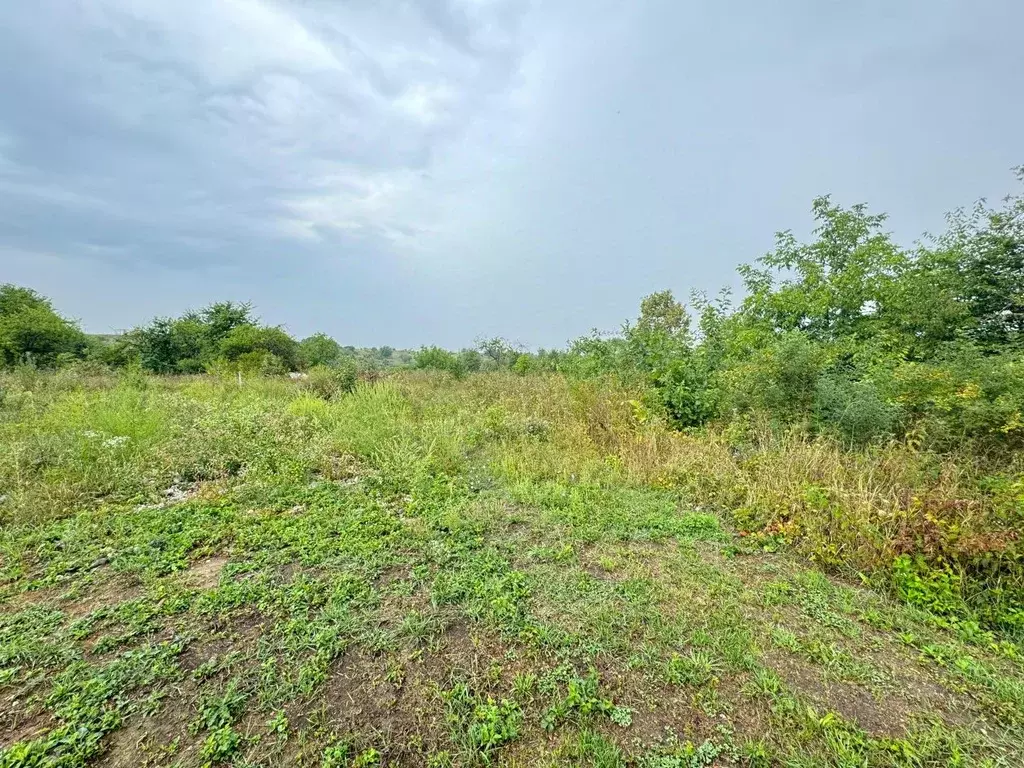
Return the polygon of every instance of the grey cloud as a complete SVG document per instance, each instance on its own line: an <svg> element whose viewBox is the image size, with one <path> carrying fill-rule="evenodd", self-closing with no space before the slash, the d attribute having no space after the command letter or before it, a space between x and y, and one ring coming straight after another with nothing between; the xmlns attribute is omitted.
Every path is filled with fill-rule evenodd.
<svg viewBox="0 0 1024 768"><path fill-rule="evenodd" d="M379 33L382 6L325 4L302 6L245 0L223 3L98 0L81 4L68 14L64 3L15 9L9 24L12 46L5 46L10 84L0 117L17 138L7 158L23 172L7 174L0 189L13 209L40 199L40 188L58 190L46 202L60 208L69 232L52 234L51 246L64 246L104 226L83 225L83 216L105 217L117 240L140 228L157 230L142 239L160 240L162 228L171 245L188 235L229 244L245 232L284 239L316 237L321 228L409 236L416 226L373 219L393 194L429 165L433 148L453 136L480 105L481 95L503 87L487 76L510 71L508 46L482 42L476 26L491 23L488 13L459 11L456 6L396 4L388 37ZM142 258L161 259L174 248L149 249ZM18 209L23 230L36 225ZM341 204L353 210L350 216L338 216ZM185 266L193 263L184 252L178 257ZM495 70L489 56L505 61ZM367 43L358 38L369 23Z"/></svg>
<svg viewBox="0 0 1024 768"><path fill-rule="evenodd" d="M555 344L595 326L612 327L634 311L640 295L664 287L713 289L734 281L732 268L769 248L775 229L806 226L809 199L826 191L885 210L904 241L940 224L944 209L1008 190L1010 166L1021 162L1016 74L1024 69L1024 55L1014 39L1024 12L1013 0L841 4L791 0L781 4L506 0L76 0L0 3L0 278L32 283L93 328L122 327L215 298L253 299L272 322L287 322L299 334L322 328L353 344L465 344L477 333L502 333L535 344Z"/></svg>

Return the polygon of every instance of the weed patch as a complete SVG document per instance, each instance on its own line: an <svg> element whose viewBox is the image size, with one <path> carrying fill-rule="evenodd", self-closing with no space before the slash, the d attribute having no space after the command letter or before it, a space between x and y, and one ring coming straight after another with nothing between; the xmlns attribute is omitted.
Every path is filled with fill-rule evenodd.
<svg viewBox="0 0 1024 768"><path fill-rule="evenodd" d="M43 375L0 420L0 516L0 766L178 765L451 766L493 765L700 766L747 764L920 766L1019 763L1024 706L1024 661L1012 636L971 615L970 579L882 547L889 522L856 516L850 531L871 533L863 544L835 534L839 510L867 508L843 493L859 475L820 445L763 444L734 457L721 436L669 433L616 385L543 376L475 375L459 379L418 371L336 392L256 376L242 383L203 377L49 385ZM827 570L887 551L888 582L848 586ZM910 480L902 463L882 478L890 489ZM812 508L834 527L814 530L806 518ZM817 564L793 558L792 546L816 557Z"/></svg>

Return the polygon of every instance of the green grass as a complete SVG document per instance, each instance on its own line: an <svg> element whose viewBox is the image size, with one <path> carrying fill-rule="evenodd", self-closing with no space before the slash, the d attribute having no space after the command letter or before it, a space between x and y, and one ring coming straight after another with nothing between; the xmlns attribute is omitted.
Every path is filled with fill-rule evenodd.
<svg viewBox="0 0 1024 768"><path fill-rule="evenodd" d="M808 563L749 544L712 507L711 479L684 474L700 463L693 440L631 417L630 392L555 378L477 375L462 380L420 374L398 376L327 402L286 381L223 382L213 378L92 380L40 376L6 383L0 434L0 766L167 765L691 766L738 765L837 766L1012 766L1024 763L1024 662L1010 639L827 577ZM719 449L709 442L707 465Z"/></svg>

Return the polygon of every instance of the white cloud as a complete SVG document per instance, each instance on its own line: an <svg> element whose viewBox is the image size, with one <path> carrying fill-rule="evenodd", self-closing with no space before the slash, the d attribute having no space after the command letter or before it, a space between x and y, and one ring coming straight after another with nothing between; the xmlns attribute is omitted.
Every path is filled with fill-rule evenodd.
<svg viewBox="0 0 1024 768"><path fill-rule="evenodd" d="M394 102L397 108L418 122L429 126L439 121L456 98L455 90L443 81L435 83L416 83L407 88Z"/></svg>
<svg viewBox="0 0 1024 768"><path fill-rule="evenodd" d="M287 220L289 231L296 232L323 230L332 230L372 237L379 236L393 242L405 242L410 236L426 234L430 229L431 211L409 204L417 202L424 180L423 175L411 170L369 171L351 168L322 180L323 192L316 194L302 196L287 202L286 206L293 216Z"/></svg>
<svg viewBox="0 0 1024 768"><path fill-rule="evenodd" d="M347 68L329 46L283 7L264 0L177 0L171 4L163 0L89 0L81 5L84 31L97 37L109 55L114 50L108 47L112 37L127 50L156 63L171 64L196 73L214 85L231 85L268 67L300 72L343 71Z"/></svg>
<svg viewBox="0 0 1024 768"><path fill-rule="evenodd" d="M523 333L533 341L556 342L594 325L605 328L631 313L639 296L664 287L714 289L731 279L731 265L769 248L773 230L802 223L807 200L824 191L888 211L912 236L942 223L936 213L979 196L1006 193L1006 168L1020 162L1013 74L1022 69L1021 46L1014 44L1020 5L1000 0L987 9L915 0L887 7L880 39L877 13L856 3L777 8L748 0L737 5L591 0L0 0L0 273L36 287L114 327L225 296L255 300L265 312L370 343L460 343L480 332ZM986 121L992 103L1008 104L1010 118ZM16 252L53 254L52 260L7 255ZM948 93L957 93L959 109L947 109Z"/></svg>
<svg viewBox="0 0 1024 768"><path fill-rule="evenodd" d="M175 243L195 235L207 243L220 227L227 238L237 237L239 229L312 243L330 233L405 244L435 227L447 212L435 202L446 194L431 178L453 179L437 167L479 122L495 119L494 135L510 124L505 114L523 50L515 43L526 2L479 2L289 3L272 0L82 0L76 12L57 13L58 0L40 0L54 5L52 19L15 11L10 25L52 70L45 76L53 99L65 101L69 163L54 162L45 185L27 178L0 193L49 198L50 203L96 201L150 228L162 219Z"/></svg>

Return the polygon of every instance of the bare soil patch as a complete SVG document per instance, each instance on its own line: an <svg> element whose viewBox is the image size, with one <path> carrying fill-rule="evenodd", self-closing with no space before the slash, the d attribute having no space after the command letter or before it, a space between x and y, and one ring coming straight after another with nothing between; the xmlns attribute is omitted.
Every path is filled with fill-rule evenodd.
<svg viewBox="0 0 1024 768"><path fill-rule="evenodd" d="M221 572L230 559L220 555L216 555L194 562L184 573L183 579L190 585L201 590L211 590L219 584Z"/></svg>
<svg viewBox="0 0 1024 768"><path fill-rule="evenodd" d="M220 658L232 653L245 653L253 648L258 637L266 630L267 620L260 614L254 611L248 611L232 616L228 622L217 622L205 628L201 635L201 639L188 644L178 657L178 664L184 670L190 673L215 657Z"/></svg>
<svg viewBox="0 0 1024 768"><path fill-rule="evenodd" d="M318 699L324 702L330 724L336 733L353 735L359 743L381 750L387 765L421 766L430 752L450 748L442 691L448 689L455 680L468 680L478 690L487 687L486 675L493 661L504 659L505 649L498 639L477 632L465 621L455 621L424 647L400 653L374 655L363 649L352 649L337 660Z"/></svg>
<svg viewBox="0 0 1024 768"><path fill-rule="evenodd" d="M0 702L0 750L7 748L19 742L29 741L45 734L52 726L52 719L48 712L27 712L25 703L15 694L11 696L5 696Z"/></svg>
<svg viewBox="0 0 1024 768"><path fill-rule="evenodd" d="M200 740L188 735L188 724L194 710L194 705L197 695L194 684L187 680L168 690L161 707L153 714L146 716L137 716L106 736L104 743L105 749L97 763L112 768L134 768L170 765L191 765L197 763ZM177 741L175 749L169 748Z"/></svg>
<svg viewBox="0 0 1024 768"><path fill-rule="evenodd" d="M855 723L871 736L880 737L899 737L905 735L914 710L905 700L892 696L877 698L861 686L852 683L824 680L818 667L802 659L782 653L768 652L765 658L766 665L772 668L785 682L789 687L821 709L835 711L846 719Z"/></svg>

